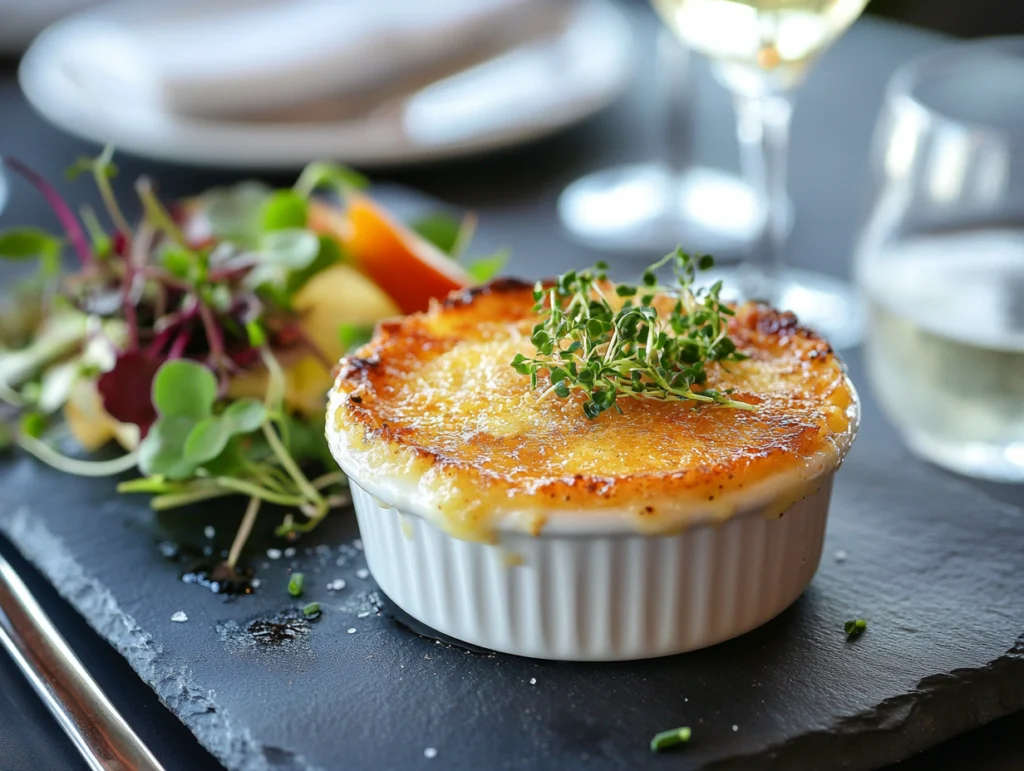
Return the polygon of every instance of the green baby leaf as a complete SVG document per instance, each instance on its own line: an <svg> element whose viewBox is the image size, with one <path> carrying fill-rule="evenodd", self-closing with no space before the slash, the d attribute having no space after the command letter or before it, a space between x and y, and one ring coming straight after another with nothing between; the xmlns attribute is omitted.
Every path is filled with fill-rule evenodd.
<svg viewBox="0 0 1024 771"><path fill-rule="evenodd" d="M374 331L374 326L361 324L347 323L339 324L338 333L339 338L346 351L351 350L364 344L370 340Z"/></svg>
<svg viewBox="0 0 1024 771"><path fill-rule="evenodd" d="M211 415L217 392L217 384L213 373L206 367L194 361L180 359L166 362L160 367L154 379L152 396L154 405L161 417L186 417L196 421Z"/></svg>
<svg viewBox="0 0 1024 771"><path fill-rule="evenodd" d="M509 252L506 248L492 255L475 260L467 266L467 271L475 283L484 283L490 280L500 273L507 263L509 258Z"/></svg>
<svg viewBox="0 0 1024 771"><path fill-rule="evenodd" d="M369 183L368 179L354 170L337 164L326 162L313 162L306 166L300 175L293 188L301 197L308 198L311 193L319 189L326 189L336 194L341 195L353 190L360 190L366 188Z"/></svg>
<svg viewBox="0 0 1024 771"><path fill-rule="evenodd" d="M185 457L198 466L218 458L224 451L233 437L250 433L260 428L266 418L267 413L263 404L253 399L243 399L232 403L219 415L206 417L195 424L188 436L183 449Z"/></svg>
<svg viewBox="0 0 1024 771"><path fill-rule="evenodd" d="M0 234L0 258L12 260L45 259L56 259L60 255L62 244L61 240L40 229L25 227L8 229Z"/></svg>
<svg viewBox="0 0 1024 771"><path fill-rule="evenodd" d="M308 219L308 205L306 199L294 191L289 189L275 191L261 203L260 218L263 231L273 231L289 229L302 229L306 227Z"/></svg>
<svg viewBox="0 0 1024 771"><path fill-rule="evenodd" d="M311 277L334 264L346 260L345 256L337 241L332 237L325 235L318 236L319 244L319 250L314 260L305 267L297 270L292 270L287 277L286 290L289 295L293 294L305 284Z"/></svg>
<svg viewBox="0 0 1024 771"><path fill-rule="evenodd" d="M438 212L418 218L409 223L409 227L423 238L448 255L452 255L455 247L458 242L462 224L461 220L446 212Z"/></svg>
<svg viewBox="0 0 1024 771"><path fill-rule="evenodd" d="M260 230L263 203L271 196L272 190L265 184L253 181L245 181L229 188L214 188L201 195L200 203L214 236L232 241L246 247L255 246Z"/></svg>
<svg viewBox="0 0 1024 771"><path fill-rule="evenodd" d="M186 442L195 424L194 417L181 415L168 415L157 420L139 446L139 468L146 476L161 475L170 480L185 479L194 474L198 464L186 456L184 450Z"/></svg>

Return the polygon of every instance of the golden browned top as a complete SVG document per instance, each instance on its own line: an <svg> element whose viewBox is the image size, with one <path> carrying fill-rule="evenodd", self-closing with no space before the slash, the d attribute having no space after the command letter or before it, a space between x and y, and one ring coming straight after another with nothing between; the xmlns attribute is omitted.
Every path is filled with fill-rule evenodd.
<svg viewBox="0 0 1024 771"><path fill-rule="evenodd" d="M565 399L530 390L529 379L509 366L516 352L533 353L528 334L536 320L530 286L506 280L454 297L425 313L383 323L371 342L340 364L327 428L336 457L358 483L369 475L378 482L390 475L414 484L448 520L451 529L464 535L501 513L533 511L538 528L552 511L579 512L614 509L635 517L639 527L658 530L661 519L678 521L680 508L698 506L728 516L738 493L786 471L805 481L835 468L852 437L853 393L829 344L798 325L794 316L751 303L740 307L730 323L730 335L749 360L708 366L708 387L736 389L732 398L758 405L755 411L621 397L622 415L611 409L592 420L584 416L578 392Z"/></svg>

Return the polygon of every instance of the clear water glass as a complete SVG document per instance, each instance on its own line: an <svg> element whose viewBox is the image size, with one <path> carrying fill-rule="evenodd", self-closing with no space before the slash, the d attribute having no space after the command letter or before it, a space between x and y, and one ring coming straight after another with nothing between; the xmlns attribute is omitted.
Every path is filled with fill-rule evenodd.
<svg viewBox="0 0 1024 771"><path fill-rule="evenodd" d="M956 472L997 481L1024 482L1024 37L1007 37L956 45L909 64L892 77L875 138L873 165L877 182L874 203L856 250L855 274L870 307L864 348L872 385L885 411L915 453Z"/></svg>

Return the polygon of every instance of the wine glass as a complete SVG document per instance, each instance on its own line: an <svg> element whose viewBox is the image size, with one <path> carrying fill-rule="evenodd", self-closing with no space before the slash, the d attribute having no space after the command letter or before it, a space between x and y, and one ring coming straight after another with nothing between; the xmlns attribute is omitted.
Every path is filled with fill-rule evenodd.
<svg viewBox="0 0 1024 771"><path fill-rule="evenodd" d="M762 216L756 191L745 180L724 171L690 164L690 141L692 133L691 55L669 30L661 29L655 47L655 84L651 106L655 115L654 157L650 162L613 167L588 174L570 184L559 197L558 208L562 224L575 239L597 249L637 253L662 252L678 243L690 250L711 253L718 257L738 256L749 250L760 234Z"/></svg>
<svg viewBox="0 0 1024 771"><path fill-rule="evenodd" d="M865 356L872 385L881 405L913 452L954 471L992 480L1024 482L1024 36L955 45L920 59L899 70L890 82L876 132L872 163L878 183L874 203L855 251L855 277L869 303Z"/></svg>
<svg viewBox="0 0 1024 771"><path fill-rule="evenodd" d="M736 109L742 168L759 196L762 212L760 235L747 260L735 269L720 274L732 299L759 299L796 313L802 322L826 336L835 347L842 348L857 343L861 335L863 315L856 293L844 282L821 274L787 268L784 258L787 224L786 163L793 93L814 61L861 13L868 0L651 0L655 8L671 30L687 45L709 57L716 77L732 92Z"/></svg>

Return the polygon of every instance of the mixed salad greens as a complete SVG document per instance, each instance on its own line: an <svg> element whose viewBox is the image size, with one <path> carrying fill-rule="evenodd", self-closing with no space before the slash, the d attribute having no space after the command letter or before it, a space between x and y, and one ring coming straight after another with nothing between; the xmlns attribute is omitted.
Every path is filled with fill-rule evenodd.
<svg viewBox="0 0 1024 771"><path fill-rule="evenodd" d="M255 181L205 192L196 198L164 204L147 177L134 183L142 214L133 224L114 195L112 150L78 162L69 174L91 174L103 202L108 225L89 207L76 214L50 184L14 158L2 158L5 166L31 183L48 201L64 229L60 237L31 227L0 231L0 258L36 261L38 268L9 295L0 310L0 398L4 403L3 436L47 464L72 474L113 477L137 469L140 475L116 486L121 493L149 493L154 509L168 509L235 494L248 498L247 512L226 564L233 570L262 503L286 507L278 534L289 538L312 529L347 498L344 476L330 458L324 435L324 406L334 364L345 350L365 339L378 319L425 308L431 298L488 278L503 267L505 254L492 255L465 268L453 259L464 252L476 220L436 214L407 226L396 221L364 190L367 181L353 171L328 163L311 163L290 188L272 189ZM96 453L109 443L120 447L115 457L97 458ZM69 269L62 259L69 246L76 261Z"/></svg>

